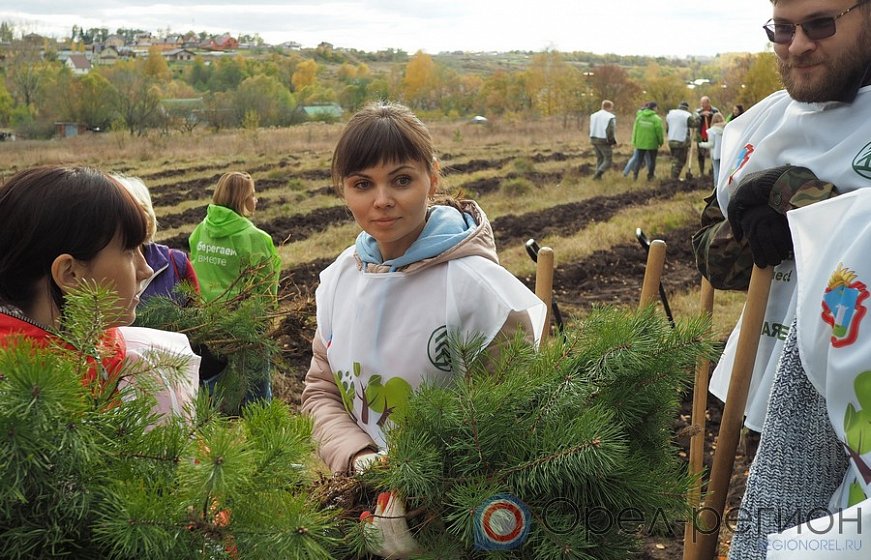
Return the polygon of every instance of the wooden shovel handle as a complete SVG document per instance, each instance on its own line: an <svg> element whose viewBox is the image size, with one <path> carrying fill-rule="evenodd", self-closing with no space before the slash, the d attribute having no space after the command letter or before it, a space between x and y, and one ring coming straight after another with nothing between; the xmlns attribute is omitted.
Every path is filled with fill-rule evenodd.
<svg viewBox="0 0 871 560"><path fill-rule="evenodd" d="M649 248L639 304L639 308L643 308L651 304L654 299L658 296L658 291L664 266L666 253L666 245L665 241L656 239L652 241Z"/></svg>
<svg viewBox="0 0 871 560"><path fill-rule="evenodd" d="M693 400L690 430L689 463L689 474L697 477L690 488L687 496L689 508L697 508L700 502L704 459L704 445L706 437L706 407L711 363L708 359L702 358L697 363L693 388ZM703 277L700 288L700 305L702 313L710 317L713 311L714 289L708 280ZM690 522L685 525L683 560L690 560L694 557L695 543L694 538L694 524Z"/></svg>
<svg viewBox="0 0 871 560"><path fill-rule="evenodd" d="M549 338L552 313L553 289L554 263L555 259L553 250L549 247L541 247L538 252L536 271L535 292L536 296L546 304L547 313L544 328L541 337L541 342L544 343Z"/></svg>
<svg viewBox="0 0 871 560"><path fill-rule="evenodd" d="M716 557L720 527L722 523L741 428L743 424L745 408L766 308L773 271L772 267L760 268L754 265L742 319L728 392L722 418L704 507L699 516L704 528L696 546L696 560L708 560Z"/></svg>

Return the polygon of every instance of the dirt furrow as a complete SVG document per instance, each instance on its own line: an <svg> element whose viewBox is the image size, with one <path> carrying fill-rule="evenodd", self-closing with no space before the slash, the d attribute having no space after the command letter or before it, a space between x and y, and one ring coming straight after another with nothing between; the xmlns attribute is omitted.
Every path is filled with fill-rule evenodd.
<svg viewBox="0 0 871 560"><path fill-rule="evenodd" d="M660 184L646 188L609 196L601 196L581 201L553 206L543 210L516 215L512 214L498 217L492 221L497 247L502 248L525 241L530 238L541 238L548 235L568 236L577 232L594 222L606 221L620 211L633 206L644 205L651 199L663 200L671 198L679 192L691 192L701 188L697 181L665 181Z"/></svg>

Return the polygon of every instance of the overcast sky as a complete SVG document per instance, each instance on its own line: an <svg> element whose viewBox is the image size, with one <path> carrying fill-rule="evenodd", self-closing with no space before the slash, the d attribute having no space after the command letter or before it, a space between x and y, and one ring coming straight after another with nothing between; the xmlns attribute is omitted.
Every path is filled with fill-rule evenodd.
<svg viewBox="0 0 871 560"><path fill-rule="evenodd" d="M412 53L420 49L431 54L453 50L477 51L540 50L578 51L662 56L711 55L724 52L765 50L767 44L761 27L772 13L769 0L601 0L265 0L251 0L247 4L234 0L169 0L162 4L145 0L0 0L0 20L11 21L21 30L60 37L69 36L72 26L108 28L112 32L121 27L184 32L191 30L211 33L258 34L269 44L294 41L311 48L324 40L336 46L371 51L394 47Z"/></svg>

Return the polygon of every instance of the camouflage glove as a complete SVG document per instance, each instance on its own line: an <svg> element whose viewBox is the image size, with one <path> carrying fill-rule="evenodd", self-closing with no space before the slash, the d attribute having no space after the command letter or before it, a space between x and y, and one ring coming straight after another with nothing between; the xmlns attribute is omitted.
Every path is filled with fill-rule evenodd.
<svg viewBox="0 0 871 560"><path fill-rule="evenodd" d="M728 218L736 240L740 241L747 236L754 262L758 267L775 266L788 256L792 250L791 234L785 214L778 211L770 204L772 188L781 176L789 170L791 166L786 165L748 174L742 179L729 203L728 210Z"/></svg>

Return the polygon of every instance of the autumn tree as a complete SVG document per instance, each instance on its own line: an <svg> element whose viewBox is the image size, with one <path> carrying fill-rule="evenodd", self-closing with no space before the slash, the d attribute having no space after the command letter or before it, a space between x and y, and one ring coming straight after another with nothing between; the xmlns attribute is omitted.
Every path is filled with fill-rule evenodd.
<svg viewBox="0 0 871 560"><path fill-rule="evenodd" d="M200 91L204 91L208 89L208 85L210 81L212 71L211 66L206 65L204 59L199 55L194 58L193 63L187 69L185 73L185 80L196 89Z"/></svg>
<svg viewBox="0 0 871 560"><path fill-rule="evenodd" d="M641 88L631 80L626 70L622 67L615 64L605 64L592 67L585 76L587 82L595 97L600 101L606 99L613 101L617 107L628 108L633 106L636 98L640 94Z"/></svg>
<svg viewBox="0 0 871 560"><path fill-rule="evenodd" d="M144 134L152 119L156 114L160 104L161 96L159 88L155 80L144 71L145 60L141 59L134 61L121 61L106 69L106 77L116 90L115 101L115 107L117 111L131 135L135 134L140 135Z"/></svg>
<svg viewBox="0 0 871 560"><path fill-rule="evenodd" d="M236 92L234 112L236 116L237 122L241 123L246 114L252 112L256 114L262 127L288 124L291 113L295 105L293 96L276 78L262 74L245 79Z"/></svg>
<svg viewBox="0 0 871 560"><path fill-rule="evenodd" d="M565 111L565 95L560 91L562 75L569 71L569 66L558 51L547 50L533 56L531 63L526 72L527 79L526 83L527 93L532 102L533 109L540 115L549 116L560 114Z"/></svg>
<svg viewBox="0 0 871 560"><path fill-rule="evenodd" d="M208 89L213 92L234 90L241 84L243 80L249 76L244 59L240 56L219 58L215 64L209 80L209 85Z"/></svg>
<svg viewBox="0 0 871 560"><path fill-rule="evenodd" d="M391 97L390 94L391 89L390 84L386 78L382 77L373 78L368 84L366 91L366 98L372 100L387 99Z"/></svg>
<svg viewBox="0 0 871 560"><path fill-rule="evenodd" d="M720 74L721 78L721 89L719 97L719 102L722 108L726 110L732 105L736 103L741 103L737 99L741 92L747 72L752 64L755 57L749 53L735 54L737 55L722 56L722 66Z"/></svg>
<svg viewBox="0 0 871 560"><path fill-rule="evenodd" d="M482 100L486 112L497 114L526 112L532 108L532 102L526 86L527 76L525 72L510 72L502 70L498 70L485 79L481 89Z"/></svg>
<svg viewBox="0 0 871 560"><path fill-rule="evenodd" d="M356 65L348 63L343 63L337 72L338 82L336 100L346 109L354 113L361 108L369 98L370 86L373 82L373 78L370 72L369 66L363 63Z"/></svg>
<svg viewBox="0 0 871 560"><path fill-rule="evenodd" d="M461 74L455 73L452 77L446 84L445 92L446 92L445 100L447 103L445 114L450 110L455 111L461 115L476 114L483 111L483 106L481 102L481 92L484 82L480 76L475 74Z"/></svg>
<svg viewBox="0 0 871 560"><path fill-rule="evenodd" d="M14 103L12 96L2 82L0 82L0 126L6 127L10 125L13 113Z"/></svg>
<svg viewBox="0 0 871 560"><path fill-rule="evenodd" d="M294 91L298 91L306 87L315 85L319 68L317 62L311 59L300 61L292 75L291 81Z"/></svg>
<svg viewBox="0 0 871 560"><path fill-rule="evenodd" d="M677 107L681 101L687 100L689 92L685 80L678 72L665 69L657 64L650 64L645 70L645 75L642 81L642 100L636 100L636 104L650 100L656 101L662 111Z"/></svg>
<svg viewBox="0 0 871 560"><path fill-rule="evenodd" d="M235 103L234 95L230 92L209 92L203 97L204 105L203 113L208 123L209 128L216 132L220 129L236 125L235 118L234 101Z"/></svg>
<svg viewBox="0 0 871 560"><path fill-rule="evenodd" d="M50 64L42 60L42 45L31 41L20 40L13 43L8 52L6 62L6 71L7 83L11 92L19 103L26 107L32 107L36 100L44 81L45 71Z"/></svg>
<svg viewBox="0 0 871 560"><path fill-rule="evenodd" d="M347 83L354 81L357 77L357 67L354 65L346 62L341 65L337 71L337 77L339 81Z"/></svg>
<svg viewBox="0 0 871 560"><path fill-rule="evenodd" d="M437 73L436 64L430 56L419 49L409 61L405 69L405 73L402 83L402 90L403 98L411 107L425 109L432 108L431 103L432 92L437 85Z"/></svg>
<svg viewBox="0 0 871 560"><path fill-rule="evenodd" d="M158 47L152 45L149 50L143 69L147 77L151 78L157 82L169 82L172 78L172 73L164 56Z"/></svg>
<svg viewBox="0 0 871 560"><path fill-rule="evenodd" d="M775 55L770 51L756 54L744 78L744 82L738 97L738 102L743 103L746 108L756 103L775 91L780 90L782 86L776 65Z"/></svg>

